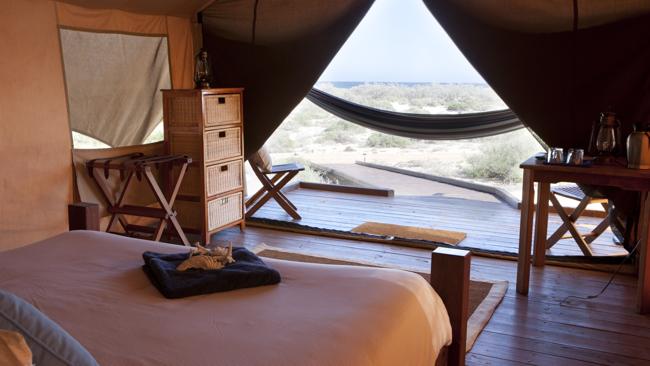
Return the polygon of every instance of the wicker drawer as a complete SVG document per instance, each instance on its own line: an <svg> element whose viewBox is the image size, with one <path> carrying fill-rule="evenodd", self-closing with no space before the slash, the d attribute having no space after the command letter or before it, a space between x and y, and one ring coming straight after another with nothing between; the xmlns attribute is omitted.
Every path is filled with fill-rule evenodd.
<svg viewBox="0 0 650 366"><path fill-rule="evenodd" d="M207 95L204 97L205 115L205 126L208 127L230 124L237 124L241 123L240 108L240 94L224 94L222 95Z"/></svg>
<svg viewBox="0 0 650 366"><path fill-rule="evenodd" d="M243 169L243 160L236 160L223 164L208 166L206 169L206 177L207 181L206 190L208 196L212 196L243 187L243 179L242 175Z"/></svg>
<svg viewBox="0 0 650 366"><path fill-rule="evenodd" d="M242 192L236 192L236 193L208 201L208 231L213 230L242 219Z"/></svg>
<svg viewBox="0 0 650 366"><path fill-rule="evenodd" d="M237 127L233 128L223 129L205 132L204 136L205 142L204 144L205 148L205 162L207 163L219 160L234 158L242 155L241 146L241 128Z"/></svg>

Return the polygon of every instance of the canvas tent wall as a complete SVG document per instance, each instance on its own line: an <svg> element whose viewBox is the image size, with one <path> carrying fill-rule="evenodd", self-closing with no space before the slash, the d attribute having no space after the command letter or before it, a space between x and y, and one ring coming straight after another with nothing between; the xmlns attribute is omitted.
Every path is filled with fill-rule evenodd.
<svg viewBox="0 0 650 366"><path fill-rule="evenodd" d="M204 43L212 54L217 85L245 87L246 142L247 154L258 149L308 91L372 4L373 0L205 0L136 1L120 0L4 0L0 13L0 151L0 249L16 247L66 230L66 204L72 201L72 172L70 130L58 26L102 32L163 34L168 37L172 83L175 88L191 87L193 43L191 19L196 11L211 3L202 13ZM646 122L650 117L650 16L648 2L641 0L602 1L596 0L535 2L522 0L495 0L475 2L456 0L425 0L426 4L468 59L521 119L550 145L577 147L586 145L592 120L608 105L613 105L629 128L632 122ZM576 13L582 14L580 22L575 19Z"/></svg>
<svg viewBox="0 0 650 366"><path fill-rule="evenodd" d="M5 250L39 240L67 230L67 206L73 199L72 147L59 34L59 27L95 32L109 32L133 34L154 34L167 36L172 85L177 88L192 87L193 57L194 48L192 19L196 11L202 7L205 1L90 1L57 2L48 0L6 0L1 3L0 21L0 122L0 250ZM85 8L69 3L76 3L94 8Z"/></svg>

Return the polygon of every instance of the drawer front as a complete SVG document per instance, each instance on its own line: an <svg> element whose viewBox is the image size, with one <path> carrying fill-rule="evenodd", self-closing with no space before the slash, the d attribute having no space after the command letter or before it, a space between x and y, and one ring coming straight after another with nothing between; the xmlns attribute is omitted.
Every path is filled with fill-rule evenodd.
<svg viewBox="0 0 650 366"><path fill-rule="evenodd" d="M241 99L239 94L225 94L221 95L208 95L204 97L205 113L205 126L208 127L232 124L237 124L241 123L240 106Z"/></svg>
<svg viewBox="0 0 650 366"><path fill-rule="evenodd" d="M242 174L243 160L236 160L223 164L208 166L206 169L206 176L207 184L206 189L208 197L212 196L243 187L243 178Z"/></svg>
<svg viewBox="0 0 650 366"><path fill-rule="evenodd" d="M242 200L243 196L241 191L236 193L208 201L208 231L210 231L242 219L242 207L243 203Z"/></svg>
<svg viewBox="0 0 650 366"><path fill-rule="evenodd" d="M220 160L234 158L238 157L242 155L241 146L241 128L236 127L234 128L222 129L205 132L205 162L207 163Z"/></svg>

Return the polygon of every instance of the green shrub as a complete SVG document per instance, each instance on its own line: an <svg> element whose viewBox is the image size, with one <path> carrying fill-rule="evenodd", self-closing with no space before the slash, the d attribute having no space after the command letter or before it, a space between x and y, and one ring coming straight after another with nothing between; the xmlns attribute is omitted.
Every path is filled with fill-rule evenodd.
<svg viewBox="0 0 650 366"><path fill-rule="evenodd" d="M521 171L518 166L524 159L528 157L528 149L521 144L516 142L495 141L483 144L480 149L480 153L472 155L466 160L467 165L462 171L463 175L470 178L491 179L506 183L521 182Z"/></svg>
<svg viewBox="0 0 650 366"><path fill-rule="evenodd" d="M268 147L271 152L279 153L286 152L292 152L296 147L296 142L292 139L290 133L283 129L277 129L273 134L268 141Z"/></svg>
<svg viewBox="0 0 650 366"><path fill-rule="evenodd" d="M373 132L367 139L366 146L376 148L403 148L409 146L413 144L413 140L406 138L398 136L390 135L382 133Z"/></svg>
<svg viewBox="0 0 650 366"><path fill-rule="evenodd" d="M346 131L342 130L335 130L337 129L330 130L326 129L315 142L320 143L331 143L346 144L355 142L354 135Z"/></svg>
<svg viewBox="0 0 650 366"><path fill-rule="evenodd" d="M350 122L344 121L340 119L325 129L325 132L338 131L343 131L351 133L363 133L365 130L365 128Z"/></svg>

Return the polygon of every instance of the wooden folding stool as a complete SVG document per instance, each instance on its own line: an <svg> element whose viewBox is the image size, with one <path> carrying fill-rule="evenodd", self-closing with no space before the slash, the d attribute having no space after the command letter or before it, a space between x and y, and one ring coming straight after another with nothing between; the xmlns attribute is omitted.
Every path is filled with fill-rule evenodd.
<svg viewBox="0 0 650 366"><path fill-rule="evenodd" d="M292 203L288 199L280 190L300 172L304 170L304 166L300 164L294 163L289 164L275 165L268 171L263 171L255 164L251 163L251 168L262 184L262 188L258 191L246 201L245 205L247 209L246 218L250 217L272 197L290 216L296 220L300 220L301 218L297 211L297 207Z"/></svg>
<svg viewBox="0 0 650 366"><path fill-rule="evenodd" d="M593 256L593 252L589 244L600 236L609 226L611 217L609 202L605 197L593 197L586 194L576 184L570 185L558 186L551 188L549 199L563 222L563 224L546 240L546 248L549 249L561 239L572 237L578 245L585 256ZM584 234L580 233L575 224L588 205L593 203L601 204L607 212L607 216L590 233ZM571 214L567 214L564 208L560 203L557 196L560 196L578 201L580 202ZM568 230L570 236L564 237Z"/></svg>

